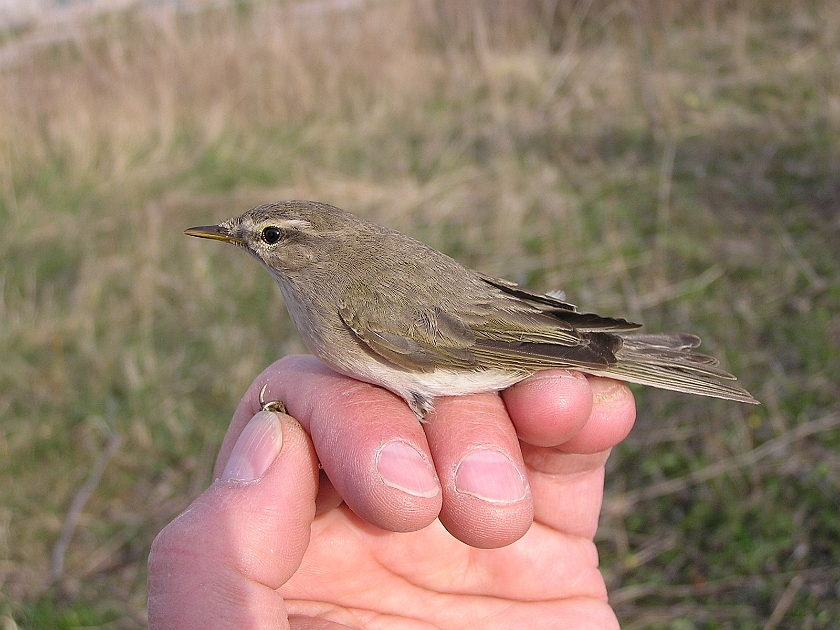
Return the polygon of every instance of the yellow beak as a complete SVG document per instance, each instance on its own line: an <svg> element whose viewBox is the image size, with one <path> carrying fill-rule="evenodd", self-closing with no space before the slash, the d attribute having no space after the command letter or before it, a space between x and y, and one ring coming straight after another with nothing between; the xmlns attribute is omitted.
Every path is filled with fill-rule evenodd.
<svg viewBox="0 0 840 630"><path fill-rule="evenodd" d="M184 231L186 235L202 238L225 241L230 243L242 245L243 241L239 238L235 237L227 228L217 225L205 226L192 227Z"/></svg>

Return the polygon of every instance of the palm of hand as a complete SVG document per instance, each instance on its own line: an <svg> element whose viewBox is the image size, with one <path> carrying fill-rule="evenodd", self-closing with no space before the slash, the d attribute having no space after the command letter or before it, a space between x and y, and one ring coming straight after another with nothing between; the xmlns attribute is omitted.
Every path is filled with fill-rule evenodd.
<svg viewBox="0 0 840 630"><path fill-rule="evenodd" d="M614 617L606 601L606 587L597 566L597 553L591 538L566 533L536 522L522 539L501 549L476 549L458 541L437 521L419 532L401 533L385 532L368 524L343 506L315 519L310 544L299 570L278 592L283 596L292 628L332 627L323 625L325 617L336 623L336 627L365 628L469 628L614 627Z"/></svg>

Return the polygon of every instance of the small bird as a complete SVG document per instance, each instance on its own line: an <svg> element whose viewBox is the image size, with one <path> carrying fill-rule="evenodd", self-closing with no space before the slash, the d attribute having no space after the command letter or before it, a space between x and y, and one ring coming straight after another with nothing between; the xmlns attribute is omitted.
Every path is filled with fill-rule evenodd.
<svg viewBox="0 0 840 630"><path fill-rule="evenodd" d="M470 270L448 256L404 234L364 220L339 208L313 201L286 201L257 207L220 224L186 229L187 235L224 241L243 247L266 267L281 289L289 314L308 349L339 373L386 388L403 398L421 421L433 409L435 397L501 390L543 369L563 368L665 389L755 404L759 403L746 390L728 382L736 378L719 367L716 359L694 351L701 339L691 334L644 334L636 332L641 326L623 319L578 312L574 306L553 295L533 292L515 283Z"/></svg>

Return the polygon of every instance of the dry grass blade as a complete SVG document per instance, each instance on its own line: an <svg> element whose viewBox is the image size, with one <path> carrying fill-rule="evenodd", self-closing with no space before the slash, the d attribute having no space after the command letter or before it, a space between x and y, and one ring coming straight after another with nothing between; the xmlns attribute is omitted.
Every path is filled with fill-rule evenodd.
<svg viewBox="0 0 840 630"><path fill-rule="evenodd" d="M59 538L53 546L49 576L49 584L54 583L61 579L64 567L64 561L65 553L70 543L85 505L98 486L107 465L119 449L121 442L120 436L112 432L102 452L91 467L88 477L73 497L65 517Z"/></svg>
<svg viewBox="0 0 840 630"><path fill-rule="evenodd" d="M797 594L803 585L805 580L798 575L793 577L777 603L770 618L764 626L764 630L774 630L779 626Z"/></svg>

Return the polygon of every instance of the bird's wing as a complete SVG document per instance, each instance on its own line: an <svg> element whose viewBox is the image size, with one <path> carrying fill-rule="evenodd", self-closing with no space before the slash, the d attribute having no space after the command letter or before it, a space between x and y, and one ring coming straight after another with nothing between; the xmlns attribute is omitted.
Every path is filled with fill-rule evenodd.
<svg viewBox="0 0 840 630"><path fill-rule="evenodd" d="M370 286L357 285L352 287L338 303L339 316L361 345L374 354L401 368L414 371L431 372L440 367L471 369L478 367L476 359L470 349L475 342L475 335L467 324L461 319L436 306L422 305L378 291Z"/></svg>
<svg viewBox="0 0 840 630"><path fill-rule="evenodd" d="M477 339L473 351L482 363L489 361L506 365L510 368L528 371L557 367L604 369L616 362L615 353L622 347L621 333L639 328L638 324L622 319L577 312L574 306L555 297L534 292L509 281L479 274L480 280L494 288L496 297L492 315L471 327Z"/></svg>
<svg viewBox="0 0 840 630"><path fill-rule="evenodd" d="M574 312L577 308L572 304L568 303L552 295L537 293L508 280L489 276L480 272L475 272L478 277L483 281L510 295L517 297L533 304L566 311Z"/></svg>
<svg viewBox="0 0 840 630"><path fill-rule="evenodd" d="M477 272L478 277L486 283L500 290L503 294L512 298L511 303L515 304L519 301L546 315L553 315L552 320L543 321L555 321L554 326L558 326L557 321L563 322L562 328L571 327L578 331L623 332L639 329L641 325L619 318L606 317L588 313L581 313L577 311L575 306L548 294L537 293L505 279L494 278Z"/></svg>
<svg viewBox="0 0 840 630"><path fill-rule="evenodd" d="M338 305L340 319L367 350L398 367L415 371L430 372L438 368L475 369L498 367L527 372L550 367L604 368L616 362L615 353L621 346L621 339L612 332L635 330L639 326L624 320L577 312L573 306L554 297L532 292L511 282L478 274L473 289L450 299L441 296L438 304L421 303L410 295L399 295L359 283L352 286L344 294Z"/></svg>
<svg viewBox="0 0 840 630"><path fill-rule="evenodd" d="M507 359L520 369L542 369L553 366L602 368L615 362L615 355L622 343L618 334L637 329L639 325L623 319L578 312L573 305L552 296L534 292L508 280L478 274L480 280L495 289L496 297L491 317L471 327L477 339L475 351L480 357L486 354Z"/></svg>
<svg viewBox="0 0 840 630"><path fill-rule="evenodd" d="M476 338L472 351L482 365L504 366L509 369L528 372L555 367L578 369L604 369L616 362L616 352L621 348L622 340L617 334L606 332L579 330L563 320L544 313L526 313L514 311L498 313L484 323L473 327Z"/></svg>

